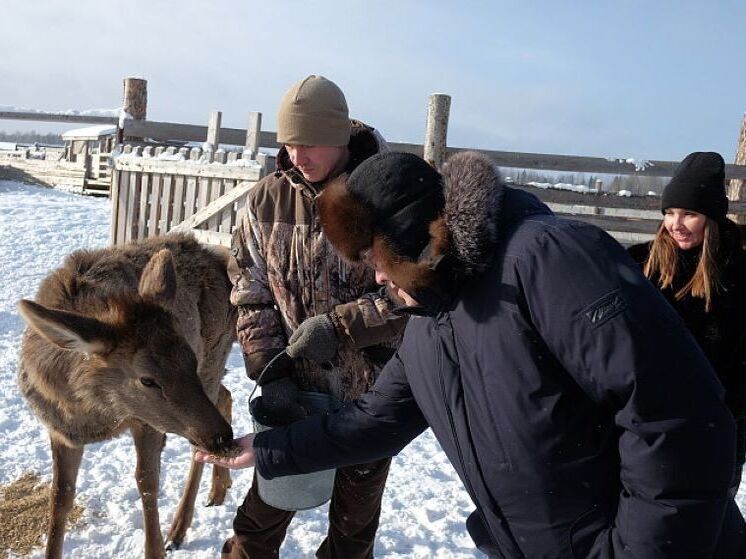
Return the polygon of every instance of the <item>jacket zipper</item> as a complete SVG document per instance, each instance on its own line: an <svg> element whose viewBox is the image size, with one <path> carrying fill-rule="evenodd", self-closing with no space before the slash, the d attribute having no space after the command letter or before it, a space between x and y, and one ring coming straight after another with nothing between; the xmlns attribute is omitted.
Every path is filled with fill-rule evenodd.
<svg viewBox="0 0 746 559"><path fill-rule="evenodd" d="M475 491L468 475L461 447L458 438L452 411L449 405L443 376L442 361L442 342L440 338L440 332L441 328L438 322L438 317L433 318L435 326L438 342L438 350L436 353L436 364L441 391L441 395L447 415L451 431L453 441L456 448L459 461L461 468L464 473L464 481L485 527L503 557L504 555L500 547L499 542L486 519L477 500Z"/></svg>

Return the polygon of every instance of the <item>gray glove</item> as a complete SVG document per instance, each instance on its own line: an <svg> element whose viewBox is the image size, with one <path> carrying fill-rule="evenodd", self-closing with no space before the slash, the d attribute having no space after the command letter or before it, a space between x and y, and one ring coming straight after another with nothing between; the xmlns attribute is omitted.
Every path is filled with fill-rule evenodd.
<svg viewBox="0 0 746 559"><path fill-rule="evenodd" d="M262 385L262 392L261 397L252 400L250 405L252 416L263 425L269 427L283 426L305 417L307 413L298 401L298 388L290 378L285 377Z"/></svg>
<svg viewBox="0 0 746 559"><path fill-rule="evenodd" d="M309 318L302 322L291 336L286 350L288 355L293 358L303 358L318 363L324 363L332 360L338 351L339 341L335 326L329 314L321 314Z"/></svg>

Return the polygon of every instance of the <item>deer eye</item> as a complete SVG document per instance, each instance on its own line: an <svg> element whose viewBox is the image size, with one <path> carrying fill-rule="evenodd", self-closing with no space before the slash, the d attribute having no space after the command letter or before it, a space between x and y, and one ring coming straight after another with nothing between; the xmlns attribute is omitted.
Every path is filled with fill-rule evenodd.
<svg viewBox="0 0 746 559"><path fill-rule="evenodd" d="M160 388L158 384L155 381L155 380L149 377L142 377L139 379L142 385L148 387Z"/></svg>

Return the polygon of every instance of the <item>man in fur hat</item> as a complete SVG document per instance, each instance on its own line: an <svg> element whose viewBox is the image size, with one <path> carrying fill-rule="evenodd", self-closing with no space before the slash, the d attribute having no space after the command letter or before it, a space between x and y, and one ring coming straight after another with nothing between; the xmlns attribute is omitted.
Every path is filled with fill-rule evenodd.
<svg viewBox="0 0 746 559"><path fill-rule="evenodd" d="M378 294L373 272L362 265L343 262L324 237L314 201L329 181L343 173L349 173L365 159L386 149L384 140L372 127L349 119L346 99L337 85L323 77L311 75L292 86L283 97L278 112L278 142L283 144L277 157L278 171L259 182L248 194L245 214L233 237L233 259L228 271L234 285L230 300L239 308L237 332L248 375L262 386L261 408L262 425L277 425L305 416L306 410L295 400L298 389L330 394L341 401L353 400L371 387L382 365L392 356L406 319L392 314L389 298ZM333 559L366 559L371 557L390 458L379 457L362 466L339 468L330 505L328 534L318 551L317 557ZM222 557L233 559L276 559L293 513L265 504L258 495L256 478L238 511L233 524L235 535L224 544ZM296 353L282 351L292 338ZM311 351L314 360L304 359L303 351Z"/></svg>
<svg viewBox="0 0 746 559"><path fill-rule="evenodd" d="M197 459L235 467L253 465L268 478L394 455L429 425L477 506L466 525L478 548L494 558L555 557L746 558L744 519L727 491L734 463L734 421L723 402L723 390L707 360L672 309L613 238L592 225L558 218L532 194L505 186L495 166L484 156L468 152L451 157L441 175L416 156L390 153L372 157L358 167L348 179L329 184L316 202L328 240L351 262L365 261L376 270L376 279L407 302L401 313L411 315L402 344L370 392L333 414L238 439L245 452L229 461L198 453Z"/></svg>

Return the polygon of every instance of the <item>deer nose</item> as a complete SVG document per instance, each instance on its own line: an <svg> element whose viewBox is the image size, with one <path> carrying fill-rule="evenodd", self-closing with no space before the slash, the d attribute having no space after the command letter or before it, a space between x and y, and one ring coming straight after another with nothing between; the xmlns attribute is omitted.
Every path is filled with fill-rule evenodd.
<svg viewBox="0 0 746 559"><path fill-rule="evenodd" d="M212 440L213 448L221 449L227 446L232 442L233 438L233 433L231 428L226 434L219 434L215 436Z"/></svg>

